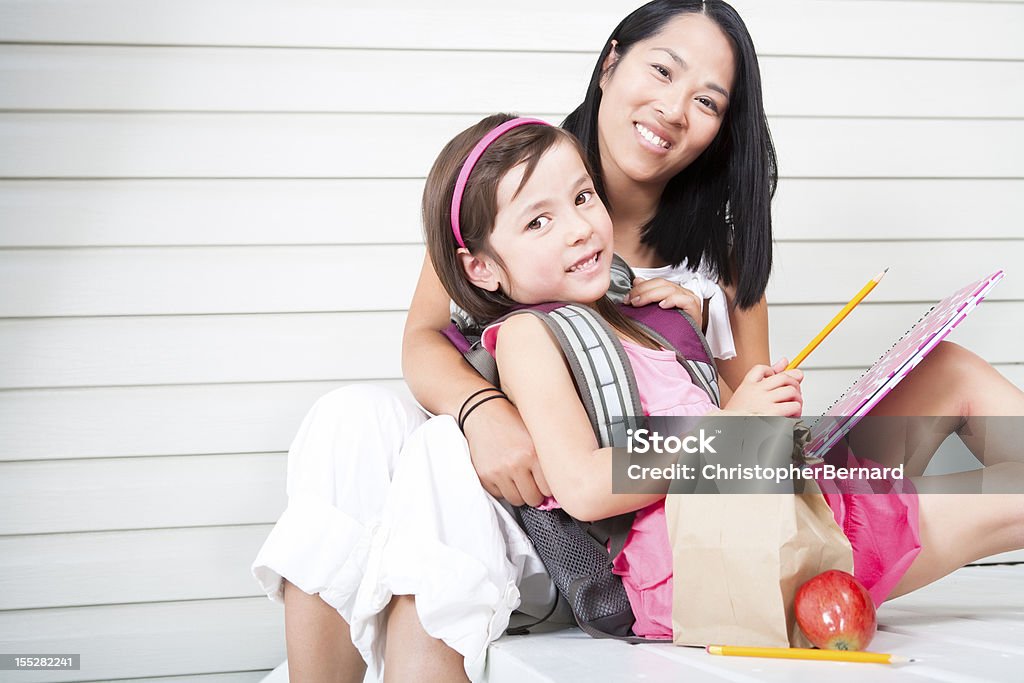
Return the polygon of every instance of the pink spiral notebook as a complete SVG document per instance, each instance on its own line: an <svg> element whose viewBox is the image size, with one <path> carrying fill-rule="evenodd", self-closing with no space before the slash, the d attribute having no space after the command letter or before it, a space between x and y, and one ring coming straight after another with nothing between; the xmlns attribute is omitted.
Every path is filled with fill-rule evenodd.
<svg viewBox="0 0 1024 683"><path fill-rule="evenodd" d="M895 387L936 346L979 304L1005 274L1000 270L987 277L966 286L939 302L929 311L849 388L822 416L811 428L811 440L805 451L808 458L821 457Z"/></svg>

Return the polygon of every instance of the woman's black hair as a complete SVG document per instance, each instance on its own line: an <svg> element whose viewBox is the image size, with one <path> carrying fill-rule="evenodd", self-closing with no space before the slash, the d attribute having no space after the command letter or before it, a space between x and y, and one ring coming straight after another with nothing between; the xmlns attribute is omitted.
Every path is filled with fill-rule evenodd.
<svg viewBox="0 0 1024 683"><path fill-rule="evenodd" d="M730 39L735 51L736 72L729 105L720 130L710 146L695 160L666 184L655 216L643 227L642 242L672 264L685 262L695 269L699 263L726 285L736 280L735 305L745 309L755 305L764 294L772 265L772 234L770 204L777 182L776 156L764 110L759 69L753 42L742 19L730 5L720 0L654 0L631 13L615 28L601 52L582 104L565 119L562 126L576 135L586 149L599 195L606 200L598 142L598 114L602 97L603 66L614 44L620 60L638 42L661 32L669 21L682 14L699 13L714 21Z"/></svg>

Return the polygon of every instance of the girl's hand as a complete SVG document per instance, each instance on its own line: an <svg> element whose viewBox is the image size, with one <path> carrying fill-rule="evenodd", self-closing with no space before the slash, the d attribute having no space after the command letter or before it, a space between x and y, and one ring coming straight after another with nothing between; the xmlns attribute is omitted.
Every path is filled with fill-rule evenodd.
<svg viewBox="0 0 1024 683"><path fill-rule="evenodd" d="M751 414L797 417L801 415L803 402L800 384L804 374L799 370L784 370L788 362L784 357L772 366L756 365L748 372L725 407L730 411Z"/></svg>
<svg viewBox="0 0 1024 683"><path fill-rule="evenodd" d="M699 324L702 316L702 301L698 295L691 291L663 278L656 278L647 280L638 277L633 280L633 287L627 295L624 302L637 307L656 302L662 309L677 308L682 310Z"/></svg>
<svg viewBox="0 0 1024 683"><path fill-rule="evenodd" d="M543 476L534 448L532 439L515 407L506 400L499 399L487 402L475 410L465 421L464 432L469 445L472 463L483 487L496 498L506 500L513 506L527 505L536 506L541 504L546 497L551 495L550 488Z"/></svg>

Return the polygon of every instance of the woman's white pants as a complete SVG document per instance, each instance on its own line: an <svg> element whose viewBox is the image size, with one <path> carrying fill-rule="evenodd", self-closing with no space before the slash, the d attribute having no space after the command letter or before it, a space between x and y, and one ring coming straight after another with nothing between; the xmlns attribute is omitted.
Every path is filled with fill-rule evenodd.
<svg viewBox="0 0 1024 683"><path fill-rule="evenodd" d="M386 625L383 612L394 595L415 595L419 618L427 633L464 655L466 672L472 681L482 678L488 644L507 629L510 614L524 599L532 605L527 611L544 613L555 592L529 540L504 508L482 488L470 460L467 444L451 416L428 418L411 399L381 387L354 384L331 392L317 401L304 420L288 454L287 481L288 504L255 559L251 571L272 600L283 603L283 577L308 594L318 594L349 623L353 641L375 676L382 676Z"/></svg>

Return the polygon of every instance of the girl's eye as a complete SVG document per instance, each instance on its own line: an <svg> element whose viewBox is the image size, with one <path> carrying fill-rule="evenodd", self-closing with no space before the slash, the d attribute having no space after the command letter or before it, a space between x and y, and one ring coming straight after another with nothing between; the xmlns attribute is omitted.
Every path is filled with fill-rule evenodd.
<svg viewBox="0 0 1024 683"><path fill-rule="evenodd" d="M670 76L670 72L664 66L657 64L651 64L652 68L656 71L663 77L667 78Z"/></svg>
<svg viewBox="0 0 1024 683"><path fill-rule="evenodd" d="M575 204L578 206L584 204L588 202L593 198L594 192L591 190L585 190L577 195L575 199Z"/></svg>
<svg viewBox="0 0 1024 683"><path fill-rule="evenodd" d="M526 230L537 230L542 228L547 225L550 220L547 216L540 216L530 221L526 226Z"/></svg>
<svg viewBox="0 0 1024 683"><path fill-rule="evenodd" d="M697 98L698 102L712 110L713 112L718 113L719 109L716 103L713 99L703 96Z"/></svg>

